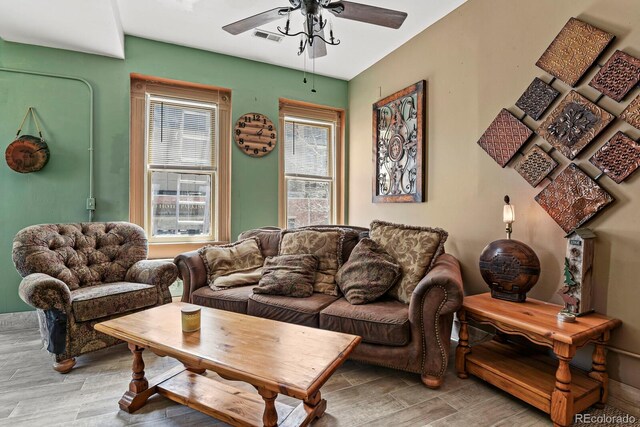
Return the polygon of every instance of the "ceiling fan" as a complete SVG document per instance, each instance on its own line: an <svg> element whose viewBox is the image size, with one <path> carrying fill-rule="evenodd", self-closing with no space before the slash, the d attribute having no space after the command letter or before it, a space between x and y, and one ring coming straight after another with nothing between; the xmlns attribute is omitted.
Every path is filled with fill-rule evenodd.
<svg viewBox="0 0 640 427"><path fill-rule="evenodd" d="M407 16L407 13L348 1L314 0L289 0L291 6L275 8L224 26L223 29L233 35L237 35L260 26L277 20L286 16L287 20L284 29L278 27L278 31L284 35L289 36L300 37L299 56L307 49L310 58L319 58L327 55L326 45L336 45L341 42L335 36L330 22L329 38L325 36L325 29L327 22L322 13L326 11L337 17L396 29L400 28ZM291 32L290 21L291 12L299 10L305 18L304 29L299 32Z"/></svg>

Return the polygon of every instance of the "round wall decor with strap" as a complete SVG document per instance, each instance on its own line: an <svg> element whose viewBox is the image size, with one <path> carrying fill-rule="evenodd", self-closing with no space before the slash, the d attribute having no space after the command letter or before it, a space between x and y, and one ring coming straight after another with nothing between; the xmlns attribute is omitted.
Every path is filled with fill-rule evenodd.
<svg viewBox="0 0 640 427"><path fill-rule="evenodd" d="M267 155L275 148L277 141L277 133L276 128L271 120L263 114L257 113L246 113L239 118L234 127L234 138L237 145L244 153L252 157L261 157Z"/></svg>
<svg viewBox="0 0 640 427"><path fill-rule="evenodd" d="M50 152L47 144L44 140L33 108L29 108L16 135L16 139L10 143L5 152L5 159L9 167L13 170L20 173L27 173L39 171L47 164L50 156ZM29 114L31 114L39 133L39 137L28 135L20 135L23 126Z"/></svg>

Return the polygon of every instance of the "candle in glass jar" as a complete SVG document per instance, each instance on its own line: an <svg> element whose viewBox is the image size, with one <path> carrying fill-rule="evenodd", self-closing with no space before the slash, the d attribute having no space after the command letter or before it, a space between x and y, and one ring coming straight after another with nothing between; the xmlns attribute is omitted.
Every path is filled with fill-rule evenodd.
<svg viewBox="0 0 640 427"><path fill-rule="evenodd" d="M194 306L186 306L181 309L181 313L182 327L183 332L194 332L200 330L201 320L201 308Z"/></svg>

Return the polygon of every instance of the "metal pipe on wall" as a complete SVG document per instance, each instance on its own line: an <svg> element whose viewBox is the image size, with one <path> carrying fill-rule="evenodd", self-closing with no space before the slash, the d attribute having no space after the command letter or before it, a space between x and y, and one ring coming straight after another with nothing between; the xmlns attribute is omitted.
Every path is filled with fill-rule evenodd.
<svg viewBox="0 0 640 427"><path fill-rule="evenodd" d="M16 69L0 67L0 71L23 74L40 76L63 79L77 81L84 83L89 90L90 100L90 104L89 117L90 115L89 126L89 194L86 207L89 212L89 222L93 221L96 205L94 194L94 118L94 98L93 89L90 83L85 79L77 77L50 73Z"/></svg>
<svg viewBox="0 0 640 427"><path fill-rule="evenodd" d="M617 353L640 360L640 354L629 351L612 346L606 344L606 348L611 351Z"/></svg>

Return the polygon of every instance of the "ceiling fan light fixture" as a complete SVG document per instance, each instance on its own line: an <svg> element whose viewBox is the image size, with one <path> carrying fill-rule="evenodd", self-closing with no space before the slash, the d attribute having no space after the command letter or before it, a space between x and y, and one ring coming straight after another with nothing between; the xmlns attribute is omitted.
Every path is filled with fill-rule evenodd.
<svg viewBox="0 0 640 427"><path fill-rule="evenodd" d="M291 11L297 9L292 1L292 7L287 10L287 19L283 30L279 25L276 29L285 36L296 37L300 36L300 42L298 51L298 55L302 55L307 49L307 47L312 47L317 38L326 44L335 46L340 44L340 40L335 37L333 31L333 24L330 25L330 35L328 39L324 37L324 30L327 24L327 20L323 16L323 11L324 7L330 5L330 0L306 0L304 9L300 3L299 7L306 16L306 20L304 25L302 31L294 32L291 31Z"/></svg>

